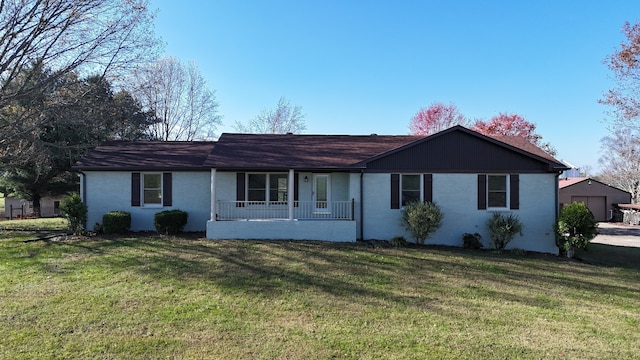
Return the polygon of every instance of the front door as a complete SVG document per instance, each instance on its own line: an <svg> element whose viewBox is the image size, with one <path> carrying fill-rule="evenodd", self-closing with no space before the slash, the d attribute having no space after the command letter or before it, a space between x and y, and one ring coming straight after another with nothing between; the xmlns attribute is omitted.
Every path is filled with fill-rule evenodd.
<svg viewBox="0 0 640 360"><path fill-rule="evenodd" d="M315 211L327 212L329 211L330 193L330 178L329 174L314 174L313 178L314 184L313 199L314 203Z"/></svg>

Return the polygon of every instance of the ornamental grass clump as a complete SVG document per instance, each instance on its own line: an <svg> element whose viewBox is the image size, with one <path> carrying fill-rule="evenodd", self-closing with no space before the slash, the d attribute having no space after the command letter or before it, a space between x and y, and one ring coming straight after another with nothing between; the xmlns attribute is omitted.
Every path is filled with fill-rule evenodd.
<svg viewBox="0 0 640 360"><path fill-rule="evenodd" d="M487 222L488 230L494 246L498 250L504 250L508 243L512 241L516 234L520 234L522 236L523 227L517 215L511 213L507 214L503 214L498 212L494 212Z"/></svg>
<svg viewBox="0 0 640 360"><path fill-rule="evenodd" d="M440 208L436 203L430 202L411 202L404 207L402 211L402 221L406 228L412 235L417 243L424 244L426 239L442 225L443 214Z"/></svg>
<svg viewBox="0 0 640 360"><path fill-rule="evenodd" d="M558 246L560 255L563 256L572 257L576 249L582 249L586 250L591 240L598 234L597 227L597 223L593 215L584 203L580 202L574 202L565 206L561 210L557 221L554 225L554 229L556 240L556 245Z"/></svg>

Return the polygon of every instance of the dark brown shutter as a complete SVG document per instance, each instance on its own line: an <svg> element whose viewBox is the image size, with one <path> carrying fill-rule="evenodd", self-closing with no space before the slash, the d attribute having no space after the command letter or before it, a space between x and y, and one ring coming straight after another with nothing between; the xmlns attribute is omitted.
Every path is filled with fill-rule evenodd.
<svg viewBox="0 0 640 360"><path fill-rule="evenodd" d="M400 175L398 174L391 174L391 209L399 209L400 207Z"/></svg>
<svg viewBox="0 0 640 360"><path fill-rule="evenodd" d="M163 173L163 191L162 198L163 206L172 206L172 173Z"/></svg>
<svg viewBox="0 0 640 360"><path fill-rule="evenodd" d="M433 202L432 185L432 174L423 174L423 194L424 202Z"/></svg>
<svg viewBox="0 0 640 360"><path fill-rule="evenodd" d="M236 203L236 207L244 207L244 204L240 203L241 201L245 201L245 183L246 179L245 174L246 173L241 172L237 173L236 182L236 201L239 201Z"/></svg>
<svg viewBox="0 0 640 360"><path fill-rule="evenodd" d="M141 183L140 185L141 178L140 173L132 173L131 176L131 206L134 207L140 206L140 202L141 198L140 193L141 187Z"/></svg>
<svg viewBox="0 0 640 360"><path fill-rule="evenodd" d="M487 203L486 202L487 198L486 194L487 186L486 184L487 178L485 174L479 174L478 177L478 208L479 210L488 208L487 207Z"/></svg>
<svg viewBox="0 0 640 360"><path fill-rule="evenodd" d="M299 175L298 173L294 173L294 182L293 186L294 196L294 207L298 207L299 205L298 200L299 202Z"/></svg>
<svg viewBox="0 0 640 360"><path fill-rule="evenodd" d="M511 174L510 177L510 208L513 209L519 209L519 175L517 174Z"/></svg>

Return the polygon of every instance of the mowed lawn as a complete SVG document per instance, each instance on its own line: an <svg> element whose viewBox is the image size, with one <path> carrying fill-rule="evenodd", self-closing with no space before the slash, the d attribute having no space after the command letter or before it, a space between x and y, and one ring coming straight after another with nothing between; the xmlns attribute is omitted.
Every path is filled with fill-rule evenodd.
<svg viewBox="0 0 640 360"><path fill-rule="evenodd" d="M33 234L8 230L0 231L0 359L32 358L253 359L634 359L640 358L640 249L624 249L595 244L581 261L570 261L548 255L478 251L430 246L395 248L370 243L338 244L317 242L211 241L192 236L163 238L154 234L64 239L26 242Z"/></svg>

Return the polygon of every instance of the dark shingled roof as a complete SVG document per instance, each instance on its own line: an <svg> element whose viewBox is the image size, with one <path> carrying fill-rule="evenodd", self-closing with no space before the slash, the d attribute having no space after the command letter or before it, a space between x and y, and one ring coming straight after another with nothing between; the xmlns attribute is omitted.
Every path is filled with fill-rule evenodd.
<svg viewBox="0 0 640 360"><path fill-rule="evenodd" d="M344 170L365 168L367 162L375 158L385 156L418 143L455 131L462 131L498 144L550 164L554 169L567 167L524 138L511 136L497 136L487 137L460 126L456 126L428 137L403 135L396 136L384 135L311 135L273 134L222 134L218 142L209 142L107 141L96 148L74 165L75 170L120 170L124 171L167 170L205 170L213 168L229 170L280 170L285 169L308 170Z"/></svg>
<svg viewBox="0 0 640 360"><path fill-rule="evenodd" d="M77 170L121 170L125 171L136 170L150 170L211 169L202 165L215 146L215 142L172 142L150 141L106 141L100 145L76 163L73 168Z"/></svg>
<svg viewBox="0 0 640 360"><path fill-rule="evenodd" d="M421 136L386 136L370 135L366 136L348 135L284 135L264 134L260 135L252 134L223 134L216 145L215 150L204 164L211 167L234 169L340 169L349 168L362 161L374 156L397 148L422 138Z"/></svg>
<svg viewBox="0 0 640 360"><path fill-rule="evenodd" d="M523 137L519 136L494 135L489 137L499 141L507 144L513 147L530 153L550 161L552 161L560 164L566 168L564 165L540 148L533 144L527 139Z"/></svg>

